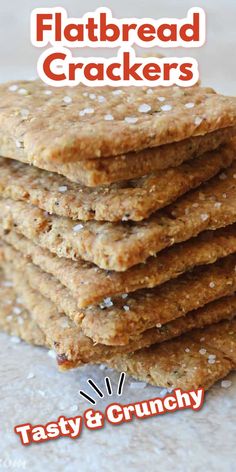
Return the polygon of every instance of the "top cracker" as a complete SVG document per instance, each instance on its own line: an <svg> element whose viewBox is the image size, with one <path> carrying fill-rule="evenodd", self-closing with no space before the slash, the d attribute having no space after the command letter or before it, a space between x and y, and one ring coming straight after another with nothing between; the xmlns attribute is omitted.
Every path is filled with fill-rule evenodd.
<svg viewBox="0 0 236 472"><path fill-rule="evenodd" d="M203 135L221 128L236 125L236 98L225 97L217 94L212 89L199 87L181 88L176 86L167 88L161 87L151 89L136 87L117 89L105 87L92 89L84 86L61 88L51 88L39 81L26 81L15 83L8 83L0 86L0 154L17 159L23 158L39 167L44 162L54 161L63 162L78 161L93 158L115 156L120 154L179 141L190 137Z"/></svg>

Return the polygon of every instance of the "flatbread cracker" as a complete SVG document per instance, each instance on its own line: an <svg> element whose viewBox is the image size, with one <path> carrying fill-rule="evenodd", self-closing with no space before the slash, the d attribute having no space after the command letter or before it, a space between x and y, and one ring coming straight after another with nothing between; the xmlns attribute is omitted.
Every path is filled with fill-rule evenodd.
<svg viewBox="0 0 236 472"><path fill-rule="evenodd" d="M80 182L87 186L107 185L118 181L134 179L154 172L181 165L182 163L199 156L209 151L216 149L222 144L226 142L233 136L235 136L235 127L226 128L210 133L206 135L188 139L177 143L160 146L156 148L152 148L135 153L131 153L113 157L112 159L103 158L80 161L80 167L76 163L64 164L61 166L53 164L47 164L49 170L57 172L64 175L74 182Z"/></svg>
<svg viewBox="0 0 236 472"><path fill-rule="evenodd" d="M109 187L100 187L93 189L70 182L61 176L43 171L33 167L8 159L0 158L0 194L2 198L8 198L18 201L25 201L46 211L57 215L71 218L75 220L126 221L130 220L139 221L148 217L152 213L170 204L183 194L215 176L223 169L229 167L236 158L236 139L234 143L226 145L219 150L207 153L178 167L170 169L146 176L140 179L114 184Z"/></svg>
<svg viewBox="0 0 236 472"><path fill-rule="evenodd" d="M169 388L180 388L187 390L200 388L209 389L215 382L224 377L232 370L236 368L234 356L226 354L223 349L216 349L214 341L209 344L204 342L199 343L192 340L192 333L182 336L178 338L131 354L120 356L108 363L108 365L120 371L124 371L137 379L151 384L157 386L161 386ZM218 331L218 337L222 338L226 343L230 341L230 336L228 332L229 325L235 326L235 320L228 323L222 322L216 326ZM202 336L204 337L210 327L202 329ZM216 362L211 362L212 358Z"/></svg>
<svg viewBox="0 0 236 472"><path fill-rule="evenodd" d="M232 224L236 221L236 164L234 163L230 168L196 190L190 192L175 203L165 209L159 211L147 220L135 223L127 222L120 223L84 222L75 222L71 219L47 215L44 211L23 202L16 202L9 199L0 199L0 219L2 227L8 231L13 229L42 247L46 248L60 257L70 258L75 260L79 258L92 262L104 269L123 271L145 260L149 257L174 244L185 241L208 229L214 230Z"/></svg>
<svg viewBox="0 0 236 472"><path fill-rule="evenodd" d="M73 297L76 301L78 308L83 308L99 302L108 297L130 293L143 288L152 288L191 270L196 266L213 263L221 258L236 252L236 224L223 229L205 232L186 242L172 247L160 253L154 258L149 258L147 262L134 267L125 272L106 272L89 263L82 261L72 261L68 259L58 257L47 250L37 246L31 241L13 231L6 233L0 228L0 237L17 250L21 252L22 257L27 257L27 260L40 267L42 271L46 272L52 275L71 291Z"/></svg>
<svg viewBox="0 0 236 472"><path fill-rule="evenodd" d="M41 346L45 346L45 337L43 333L33 320L31 315L25 308L20 297L14 291L12 282L5 277L2 270L0 270L0 330L17 337L21 338L30 344Z"/></svg>
<svg viewBox="0 0 236 472"><path fill-rule="evenodd" d="M200 329L201 330L194 330L192 338L196 341L200 343L204 342L208 345L213 347L221 351L230 359L234 362L236 368L236 322L235 317L230 321L225 321L219 324L210 326L204 332Z"/></svg>
<svg viewBox="0 0 236 472"><path fill-rule="evenodd" d="M83 184L92 187L109 184L120 181L128 180L141 177L145 175L172 167L176 167L209 151L217 149L221 145L230 140L236 133L236 127L229 127L214 131L203 136L199 136L178 142L144 150L139 152L134 152L113 157L112 159L103 158L97 159L89 159L76 162L61 163L48 161L39 164L37 161L37 167L51 172L60 174L68 178L70 181ZM17 155L17 160L27 164L30 163L24 155ZM13 149L12 155L14 156L15 143Z"/></svg>
<svg viewBox="0 0 236 472"><path fill-rule="evenodd" d="M37 291L31 289L25 278L22 280L21 274L14 271L12 265L4 263L4 268L8 276L14 279L14 290L23 296L25 306L32 312L27 314L31 321L31 336L34 337L34 333L35 325L39 331L39 325L45 334L44 341L48 346L54 348L58 355L58 363L61 369L75 368L83 363L92 362L98 363L107 361L115 356L140 349L155 343L159 343L177 336L196 327L202 327L219 321L223 319L231 319L235 314L236 296L229 297L210 304L176 321L169 323L164 328L156 328L143 333L127 346L107 347L100 344L93 344L91 340L82 334L80 330L62 314L57 311L54 304L45 298ZM23 329L20 336L24 339L25 333ZM9 320L8 333L11 326L11 320Z"/></svg>
<svg viewBox="0 0 236 472"><path fill-rule="evenodd" d="M23 82L1 84L0 89L1 104L0 119L0 154L7 157L24 156L28 162L40 167L42 163L48 161L67 162L107 156L114 156L127 152L134 151L178 141L194 136L204 135L215 130L236 125L236 99L219 95L209 88L195 87L187 88L175 87L155 87L150 94L147 88L133 87L122 88L119 94L113 88L105 87L91 89L81 85L77 87L50 88L40 81L25 81ZM130 124L130 117L134 118Z"/></svg>
<svg viewBox="0 0 236 472"><path fill-rule="evenodd" d="M26 262L19 253L4 243L1 249L2 258L13 266L15 271L23 272L32 289L39 291L43 296L51 300L60 312L64 312L77 325L81 328L85 335L91 338L94 342L109 345L126 345L145 331L156 326L161 326L211 302L225 296L233 295L236 289L236 255L230 256L208 267L201 267L188 274L155 289L138 291L126 298L120 297L106 299L100 306L92 306L83 310L78 310L76 302L71 293L53 277L42 271L31 263Z"/></svg>

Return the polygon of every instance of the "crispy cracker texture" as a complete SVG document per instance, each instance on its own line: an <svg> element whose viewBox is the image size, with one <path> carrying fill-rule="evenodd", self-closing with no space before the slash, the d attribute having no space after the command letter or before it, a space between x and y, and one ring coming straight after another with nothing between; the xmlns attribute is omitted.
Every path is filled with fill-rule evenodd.
<svg viewBox="0 0 236 472"><path fill-rule="evenodd" d="M236 367L235 358L235 353L230 352L225 346L229 344L235 348L236 330L236 322L233 320L229 322L222 322L211 327L202 329L201 334L202 341L194 342L194 332L170 341L142 350L136 352L130 355L122 355L107 363L108 365L120 371L125 371L132 376L138 379L149 383L153 385L162 386L169 388L196 389L200 387L208 389L217 381L225 376ZM209 340L209 344L203 340L209 329L211 332L211 336ZM229 334L232 329L233 334Z"/></svg>
<svg viewBox="0 0 236 472"><path fill-rule="evenodd" d="M50 161L68 162L104 156L114 156L126 152L139 150L185 139L192 136L204 135L214 130L236 125L236 99L216 94L213 89L196 86L190 88L172 87L154 88L152 93L148 93L148 88L130 87L122 89L118 96L112 88L87 88L83 86L54 89L47 87L40 81L26 81L15 84L9 83L0 85L1 106L0 121L1 140L0 145L0 154L15 158L19 155L26 156L28 162L40 166L41 162ZM143 105L148 105L148 112L143 113ZM129 117L136 118L134 123L129 123Z"/></svg>
<svg viewBox="0 0 236 472"><path fill-rule="evenodd" d="M144 332L154 327L160 327L171 321L182 317L191 311L223 297L233 295L236 289L236 255L230 256L208 267L202 267L162 286L151 290L142 290L126 297L117 297L112 299L108 298L98 306L92 306L83 310L79 310L71 292L62 285L52 276L42 271L36 266L23 259L20 253L4 243L1 249L1 258L13 266L15 271L23 272L33 290L37 290L45 297L51 300L60 312L64 312L85 334L97 343L108 345L127 345Z"/></svg>
<svg viewBox="0 0 236 472"><path fill-rule="evenodd" d="M59 175L43 171L31 166L22 164L13 160L0 158L0 195L4 198L8 198L18 201L24 201L56 215L67 217L77 220L126 221L130 220L139 221L147 217L152 213L166 206L188 191L217 175L221 170L230 166L236 157L236 139L234 143L226 145L218 151L209 152L178 167L165 170L158 173L149 175L139 179L112 185L108 187L100 187L93 189L71 182Z"/></svg>
<svg viewBox="0 0 236 472"><path fill-rule="evenodd" d="M60 163L62 162L49 161L37 163L36 167L55 173L60 174L73 182L82 184L89 187L105 185L109 185L114 182L124 181L137 178L172 167L176 167L205 153L216 149L236 135L236 127L232 126L214 131L205 135L186 139L182 141L147 149L137 152L133 152L113 157L112 159L103 158L97 159L90 159L74 162ZM16 158L19 162L29 164L27 157L19 153ZM8 151L7 157L15 156L15 143L12 152Z"/></svg>
<svg viewBox="0 0 236 472"><path fill-rule="evenodd" d="M161 334L160 329L151 330L135 341L127 348L108 348L100 344L95 345L87 338L62 315L57 311L52 303L40 295L37 291L33 291L19 273L15 272L10 264L4 264L4 269L8 277L14 280L14 290L23 296L24 304L32 313L27 315L31 320L32 338L34 334L35 326L45 335L45 343L56 350L58 357L58 363L62 371L76 367L86 362L107 362L117 369L119 363L122 369L126 368L135 378L140 378L140 373L136 370L137 364L144 364L146 369L142 369L141 375L145 376L145 380L156 385L188 387L189 382L205 382L199 384L207 388L222 376L227 374L229 370L229 364L225 364L219 365L222 360L217 359L217 369L208 369L209 376L207 382L204 376L200 378L200 373L205 372L205 365L197 352L195 357L190 354L188 360L187 352L183 348L185 344L185 338L181 337L176 340L179 344L179 354L178 359L179 363L187 359L188 363L193 367L190 372L182 369L182 375L177 375L176 367L180 368L176 361L176 350L172 340L168 343L163 343L164 349L158 350L158 357L153 358L152 353L158 346L140 351L135 354L140 355L138 362L134 354L125 355L125 352L131 352L154 343L156 338L157 343L178 335L195 327L199 328L224 319L231 319L235 312L236 296L223 299L199 310L197 314L191 314L182 318L178 328L175 322L168 324L169 334ZM191 343L195 332L197 337L208 330L201 331L193 330L191 334ZM232 329L228 323L229 332L231 339L230 350L232 350ZM169 358L173 360L163 367L163 362L167 362ZM11 287L10 297L16 297ZM192 360L196 361L196 366L192 366ZM150 365L151 370L154 374L150 376ZM11 331L12 320L9 321ZM20 334L24 338L24 331ZM228 339L224 338L226 345ZM147 366L147 358L150 358ZM173 379L176 383L170 383ZM0 309L0 319L2 314ZM216 342L216 336L213 341ZM196 376L193 376L195 370Z"/></svg>
<svg viewBox="0 0 236 472"><path fill-rule="evenodd" d="M234 162L231 167L201 186L196 190L190 192L175 203L157 212L147 220L140 222L109 223L92 221L86 222L74 221L70 219L47 214L42 210L23 202L17 202L7 199L0 199L0 219L3 229L8 231L13 229L42 247L46 248L60 257L70 258L75 260L79 258L92 262L104 269L119 271L124 271L137 264L145 261L149 257L174 244L185 241L208 229L214 230L232 224L236 221L236 166Z"/></svg>
<svg viewBox="0 0 236 472"><path fill-rule="evenodd" d="M59 258L48 251L37 246L22 236L14 232L5 234L0 230L1 238L21 253L21 258L25 257L44 272L52 275L71 292L70 300L75 299L74 307L79 308L85 308L90 305L102 302L105 298L117 295L122 295L125 301L127 294L143 288L153 288L190 270L197 266L213 263L219 259L236 252L236 226L229 227L215 231L211 231L201 234L196 238L166 250L155 258L149 259L147 263L138 266L121 273L104 271L88 263L71 261L63 258Z"/></svg>
<svg viewBox="0 0 236 472"><path fill-rule="evenodd" d="M70 290L78 308L85 308L90 305L95 304L115 295L123 295L125 301L127 294L143 288L152 288L177 277L183 273L191 270L196 266L213 263L219 259L236 252L236 224L228 227L214 231L205 232L186 242L172 247L162 252L153 258L149 258L146 264L140 264L124 272L117 272L105 271L89 263L82 261L73 261L64 258L60 258L46 249L41 248L23 236L13 231L6 233L0 228L0 236L4 241L12 246L30 261L43 271L54 276L63 285Z"/></svg>
<svg viewBox="0 0 236 472"><path fill-rule="evenodd" d="M21 299L14 290L12 281L6 278L2 270L0 270L0 330L5 332L12 336L15 336L21 338L30 344L41 346L45 346L45 337L43 333L36 323L33 321L32 317L23 304Z"/></svg>

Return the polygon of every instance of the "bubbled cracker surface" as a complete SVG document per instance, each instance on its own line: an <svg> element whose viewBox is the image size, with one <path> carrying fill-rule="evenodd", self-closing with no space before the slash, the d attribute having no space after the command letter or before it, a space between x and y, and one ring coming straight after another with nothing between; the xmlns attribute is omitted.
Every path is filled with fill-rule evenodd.
<svg viewBox="0 0 236 472"><path fill-rule="evenodd" d="M68 218L51 216L43 211L24 202L17 202L7 199L0 199L0 221L5 230L14 230L20 233L40 246L48 249L59 256L76 260L80 258L94 263L104 269L119 271L124 271L137 264L144 261L149 257L172 245L189 239L208 229L213 230L236 222L236 164L234 163L230 168L180 199L175 203L157 212L148 219L141 222L108 223L91 221L87 222L74 221Z"/></svg>
<svg viewBox="0 0 236 472"><path fill-rule="evenodd" d="M235 125L236 119L236 99L216 94L212 89L198 87L184 88L174 87L154 88L150 94L147 88L133 87L123 88L119 94L112 88L97 88L93 89L82 86L71 88L49 88L39 81L24 81L16 84L8 83L0 86L1 105L0 122L0 129L2 137L0 144L0 153L4 156L17 157L17 155L26 157L28 161L40 167L42 162L53 161L68 162L104 156L114 156L125 152L134 151L182 140L192 136L203 135L218 129ZM135 123L129 123L132 118Z"/></svg>
<svg viewBox="0 0 236 472"><path fill-rule="evenodd" d="M236 139L234 144L229 144L218 151L213 151L205 154L200 157L178 167L165 170L158 173L149 175L139 179L112 185L108 187L99 187L92 189L69 181L61 176L51 173L8 159L0 158L0 195L4 198L8 198L18 201L24 201L56 215L68 217L77 220L125 221L132 220L137 221L142 220L157 210L166 206L188 191L213 177L221 170L230 166L236 157Z"/></svg>
<svg viewBox="0 0 236 472"><path fill-rule="evenodd" d="M92 306L83 310L78 310L71 292L59 283L56 279L22 258L20 253L7 245L3 244L1 250L4 259L13 266L15 270L22 272L27 276L30 285L34 290L38 290L43 296L50 299L57 307L58 311L64 311L69 318L82 328L83 332L97 343L112 345L124 345L128 343L141 333L153 327L163 325L224 296L234 294L236 287L236 255L228 257L208 267L202 267L162 286L151 290L142 290L130 295L126 298L120 297L105 299L99 306Z"/></svg>
<svg viewBox="0 0 236 472"><path fill-rule="evenodd" d="M127 293L143 288L152 288L180 275L200 265L214 263L216 260L236 252L236 226L232 225L227 228L206 232L186 242L165 250L153 258L149 258L146 263L138 265L124 272L118 272L104 271L89 263L61 258L45 249L39 247L27 239L13 231L6 234L0 227L0 235L3 240L12 246L25 257L46 272L52 275L66 287L70 290L77 303L77 307L82 308L100 302L105 298L119 294L125 297Z"/></svg>

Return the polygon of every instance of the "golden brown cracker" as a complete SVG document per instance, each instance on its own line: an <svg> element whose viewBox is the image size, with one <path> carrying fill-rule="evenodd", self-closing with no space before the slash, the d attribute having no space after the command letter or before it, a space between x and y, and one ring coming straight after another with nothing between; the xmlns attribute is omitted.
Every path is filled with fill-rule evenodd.
<svg viewBox="0 0 236 472"><path fill-rule="evenodd" d="M58 362L62 370L79 366L83 363L92 362L98 363L107 361L115 356L129 352L133 352L144 347L155 343L159 343L177 336L195 327L201 327L223 319L231 319L235 312L236 296L230 297L214 302L203 308L180 319L178 324L177 320L166 325L164 330L161 328L152 329L141 335L127 346L112 347L108 347L101 344L95 344L88 338L70 321L62 314L58 312L54 304L44 297L37 291L30 288L26 278L22 279L21 273L14 270L12 265L8 263L3 265L8 278L14 280L14 291L20 293L25 306L30 310L29 315L31 331L30 330L31 339L34 343L35 329L44 333L44 343L53 348L58 353ZM9 320L8 332L11 333L12 325L12 320ZM26 332L22 329L20 336L25 339ZM5 331L5 325L1 328ZM11 298L15 296L10 293ZM13 291L12 286L9 290Z"/></svg>
<svg viewBox="0 0 236 472"><path fill-rule="evenodd" d="M51 274L70 290L77 303L79 309L96 303L108 297L130 293L143 288L152 288L191 270L196 266L213 263L218 259L236 252L236 224L222 229L202 233L198 237L167 249L159 254L154 258L149 258L146 263L135 266L124 272L118 272L104 271L89 263L82 261L72 261L68 259L58 257L47 250L37 246L31 241L13 231L6 233L0 228L0 237L12 246L30 261L41 268L45 272Z"/></svg>
<svg viewBox="0 0 236 472"><path fill-rule="evenodd" d="M51 300L56 306L59 311L63 312L79 326L85 334L96 342L108 345L126 345L142 333L155 326L159 327L207 304L222 297L233 295L236 289L236 255L229 256L214 264L198 268L192 272L151 290L141 290L125 297L106 298L99 306L92 306L86 309L79 310L71 292L62 285L52 276L42 271L31 263L27 263L18 252L4 243L1 252L4 260L12 265L16 271L23 271L32 289L37 290L45 297Z"/></svg>
<svg viewBox="0 0 236 472"><path fill-rule="evenodd" d="M40 246L48 249L59 256L74 259L82 258L90 261L105 269L120 271L125 271L130 267L144 261L149 257L168 247L191 238L208 229L213 230L236 222L236 164L233 164L228 170L204 184L196 190L190 192L175 203L157 212L147 220L135 223L127 222L120 223L88 222L75 222L70 219L46 214L44 211L23 202L15 202L9 199L0 199L0 220L3 228L8 231L13 229L20 233Z"/></svg>
<svg viewBox="0 0 236 472"><path fill-rule="evenodd" d="M0 154L7 157L17 158L22 156L30 163L41 168L43 162L68 162L106 156L111 156L183 140L189 137L204 135L215 130L236 125L236 99L219 95L209 88L195 87L187 88L175 87L156 87L149 93L146 87L129 87L120 89L119 95L113 88L105 87L88 88L82 85L75 87L50 88L40 81L23 81L12 84L8 83L0 85L1 106L0 119Z"/></svg>
<svg viewBox="0 0 236 472"><path fill-rule="evenodd" d="M71 182L61 176L43 171L28 165L25 165L10 159L0 159L0 194L2 198L8 198L18 201L24 201L51 213L76 220L125 221L131 220L138 221L142 220L157 210L166 206L191 189L212 178L222 170L230 166L236 157L236 139L234 144L229 144L217 151L213 151L205 154L200 157L178 167L170 169L135 180L114 184L109 187L100 187L93 189Z"/></svg>
<svg viewBox="0 0 236 472"><path fill-rule="evenodd" d="M2 270L0 270L0 330L14 336L18 337L31 344L42 346L45 345L45 337L43 333L33 320L31 315L25 308L20 297L16 293L14 290L12 281L7 279L4 275Z"/></svg>
<svg viewBox="0 0 236 472"><path fill-rule="evenodd" d="M156 386L161 386L169 388L180 388L187 390L201 388L208 389L216 382L227 375L231 370L235 368L235 363L221 351L202 343L192 342L191 333L173 340L130 354L117 357L108 363L108 365L120 371L124 371L138 380L144 381ZM209 362L210 356L215 356L216 360L213 364Z"/></svg>

